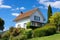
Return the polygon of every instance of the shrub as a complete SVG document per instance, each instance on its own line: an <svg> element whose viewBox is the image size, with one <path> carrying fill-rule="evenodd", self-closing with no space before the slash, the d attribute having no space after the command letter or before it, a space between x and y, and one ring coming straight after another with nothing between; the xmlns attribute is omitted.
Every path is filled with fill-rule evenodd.
<svg viewBox="0 0 60 40"><path fill-rule="evenodd" d="M32 26L31 23L32 22L27 22L27 27L26 25L27 29L33 29L33 30L39 27L35 26Z"/></svg>
<svg viewBox="0 0 60 40"><path fill-rule="evenodd" d="M28 38L32 38L32 29L28 29L24 30L20 33L22 33L20 36L20 40L27 40Z"/></svg>
<svg viewBox="0 0 60 40"><path fill-rule="evenodd" d="M28 37L26 38L31 38L32 36L32 29L25 29L27 30L22 30L20 33L20 35L26 35Z"/></svg>
<svg viewBox="0 0 60 40"><path fill-rule="evenodd" d="M16 36L18 36L20 34L21 30L21 28L15 28L11 34L11 35Z"/></svg>
<svg viewBox="0 0 60 40"><path fill-rule="evenodd" d="M27 28L30 28L31 24L31 22L28 22L27 24Z"/></svg>
<svg viewBox="0 0 60 40"><path fill-rule="evenodd" d="M10 36L10 35L9 31L7 31L3 34L2 35L2 39L4 40L8 40Z"/></svg>
<svg viewBox="0 0 60 40"><path fill-rule="evenodd" d="M45 34L45 30L42 29L42 28L38 28L34 30L33 33L33 37L38 37L46 35Z"/></svg>
<svg viewBox="0 0 60 40"><path fill-rule="evenodd" d="M44 36L52 35L52 34L56 33L56 27L53 25L48 24L43 27L39 28L38 28L33 31L33 37L37 37Z"/></svg>
<svg viewBox="0 0 60 40"><path fill-rule="evenodd" d="M19 35L17 36L10 39L11 40L27 40L27 39L26 35Z"/></svg>
<svg viewBox="0 0 60 40"><path fill-rule="evenodd" d="M32 29L26 29L24 35L28 36L26 37L28 38L32 38Z"/></svg>
<svg viewBox="0 0 60 40"><path fill-rule="evenodd" d="M51 35L55 33L56 33L56 26L51 24L48 24L44 26L46 31L46 35L49 36L47 35Z"/></svg>
<svg viewBox="0 0 60 40"><path fill-rule="evenodd" d="M57 32L58 31L60 31L60 12L55 12L57 13L53 13L55 14L49 18L51 24L55 24Z"/></svg>
<svg viewBox="0 0 60 40"><path fill-rule="evenodd" d="M10 27L9 31L12 32L13 32L14 28L15 27Z"/></svg>
<svg viewBox="0 0 60 40"><path fill-rule="evenodd" d="M13 38L14 38L11 34L9 40L13 40Z"/></svg>
<svg viewBox="0 0 60 40"><path fill-rule="evenodd" d="M20 34L12 38L11 36L10 39L11 40L27 40L27 39L32 37L32 30L30 29L25 29L27 30L22 29L20 32Z"/></svg>

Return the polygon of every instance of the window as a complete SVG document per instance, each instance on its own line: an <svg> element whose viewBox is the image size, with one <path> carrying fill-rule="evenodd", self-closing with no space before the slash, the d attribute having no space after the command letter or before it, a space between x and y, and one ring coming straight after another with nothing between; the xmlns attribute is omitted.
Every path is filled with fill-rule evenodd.
<svg viewBox="0 0 60 40"><path fill-rule="evenodd" d="M33 22L31 22L31 25L34 26L36 24Z"/></svg>
<svg viewBox="0 0 60 40"><path fill-rule="evenodd" d="M19 24L16 26L19 28L21 28L21 25Z"/></svg>
<svg viewBox="0 0 60 40"><path fill-rule="evenodd" d="M20 27L20 24L18 24L18 27Z"/></svg>
<svg viewBox="0 0 60 40"><path fill-rule="evenodd" d="M35 22L35 26L38 26L37 22L36 24Z"/></svg>
<svg viewBox="0 0 60 40"><path fill-rule="evenodd" d="M24 27L26 27L26 23L24 23Z"/></svg>
<svg viewBox="0 0 60 40"><path fill-rule="evenodd" d="M40 21L40 17L36 16L34 16L34 20Z"/></svg>

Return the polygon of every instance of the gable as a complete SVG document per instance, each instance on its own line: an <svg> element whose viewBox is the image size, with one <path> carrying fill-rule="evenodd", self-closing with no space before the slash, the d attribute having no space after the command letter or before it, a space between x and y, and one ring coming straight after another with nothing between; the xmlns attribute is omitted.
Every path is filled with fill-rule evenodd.
<svg viewBox="0 0 60 40"><path fill-rule="evenodd" d="M21 14L17 17L16 17L14 21L16 22L27 17L29 17L33 15L40 16L43 20L44 18L42 14L38 9L39 8L35 8L35 9L28 11L22 14L20 13Z"/></svg>
<svg viewBox="0 0 60 40"><path fill-rule="evenodd" d="M37 11L35 11L30 17L31 22L32 21L43 22L44 20L44 18L42 14L38 9ZM40 20L34 20L34 16L36 16L40 18Z"/></svg>
<svg viewBox="0 0 60 40"><path fill-rule="evenodd" d="M14 19L14 21L18 21L24 18L31 16L38 8L35 8L35 9L28 11L22 14L20 12L20 15Z"/></svg>

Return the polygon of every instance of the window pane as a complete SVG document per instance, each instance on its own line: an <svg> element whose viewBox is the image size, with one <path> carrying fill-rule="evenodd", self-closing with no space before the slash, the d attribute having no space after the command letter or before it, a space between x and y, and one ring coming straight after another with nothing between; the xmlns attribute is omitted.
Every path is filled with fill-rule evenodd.
<svg viewBox="0 0 60 40"><path fill-rule="evenodd" d="M36 16L34 16L34 20L40 21L40 17Z"/></svg>
<svg viewBox="0 0 60 40"><path fill-rule="evenodd" d="M34 20L40 21L40 17L36 16L34 16Z"/></svg>

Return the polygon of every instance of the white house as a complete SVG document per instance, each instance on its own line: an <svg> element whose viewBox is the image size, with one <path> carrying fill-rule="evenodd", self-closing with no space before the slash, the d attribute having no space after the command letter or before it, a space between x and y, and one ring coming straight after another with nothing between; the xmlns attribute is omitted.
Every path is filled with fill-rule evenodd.
<svg viewBox="0 0 60 40"><path fill-rule="evenodd" d="M35 9L25 12L26 13L21 12L19 16L18 15L14 21L16 22L16 27L26 28L26 26L27 22L31 22L31 25L34 26L42 26L44 23L45 19L41 12L40 12L39 8L35 8Z"/></svg>

